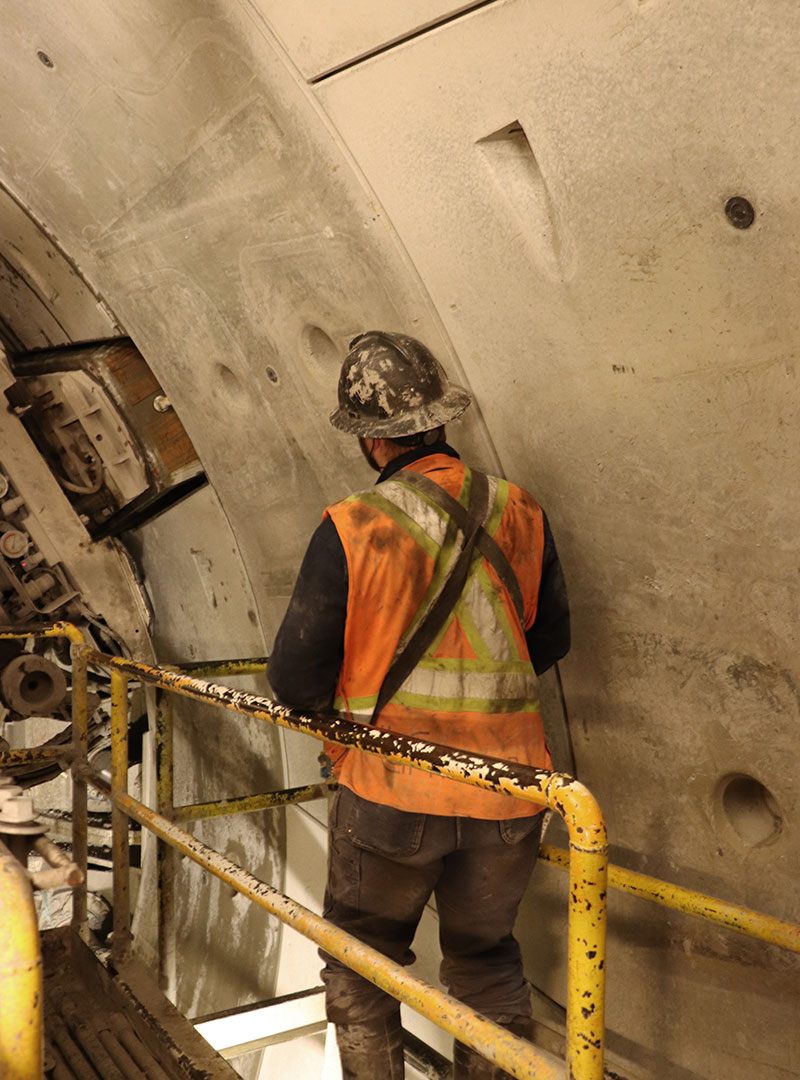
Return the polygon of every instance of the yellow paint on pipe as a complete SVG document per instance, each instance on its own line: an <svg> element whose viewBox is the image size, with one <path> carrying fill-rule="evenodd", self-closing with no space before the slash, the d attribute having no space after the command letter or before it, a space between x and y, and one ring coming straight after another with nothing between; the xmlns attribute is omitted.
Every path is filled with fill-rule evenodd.
<svg viewBox="0 0 800 1080"><path fill-rule="evenodd" d="M320 783L286 790L206 803L190 804L174 808L172 819L179 821L198 820L241 813L246 813L325 798L329 790L328 785Z"/></svg>
<svg viewBox="0 0 800 1080"><path fill-rule="evenodd" d="M44 745L36 747L17 748L0 751L0 767L7 768L18 765L33 763L43 761L61 760L65 762L72 759L72 749L69 745L49 746Z"/></svg>
<svg viewBox="0 0 800 1080"><path fill-rule="evenodd" d="M188 697L308 734L319 739L328 739L375 754L386 759L489 790L495 790L557 811L564 819L570 835L570 848L578 860L574 869L568 917L569 951L567 1005L567 1053L572 1080L603 1080L603 1040L607 847L605 826L597 802L584 786L567 775L528 768L420 740L405 738L388 731L335 718L304 716L260 696L87 649L85 654L90 661ZM591 904L591 920L583 917L587 899Z"/></svg>
<svg viewBox="0 0 800 1080"><path fill-rule="evenodd" d="M570 844L568 859L570 877L568 918L567 1009L567 1075L575 1080L603 1080L605 989L607 861L607 840L605 824L599 806L593 796L581 783L555 772L544 786L549 805L561 815L568 829Z"/></svg>
<svg viewBox="0 0 800 1080"><path fill-rule="evenodd" d="M0 631L0 639L24 639L36 637L64 637L76 644L85 644L85 637L82 631L71 623L65 622L57 622L28 627L23 630L6 630Z"/></svg>
<svg viewBox="0 0 800 1080"><path fill-rule="evenodd" d="M24 869L4 845L0 843L0 990L0 1076L5 1080L38 1080L43 1073L42 968L38 929L31 887Z"/></svg>
<svg viewBox="0 0 800 1080"><path fill-rule="evenodd" d="M407 973L404 968L271 887L129 796L121 793L113 797L113 804L224 882L346 964L361 975L480 1052L519 1080L564 1080L564 1066L562 1062L494 1024L455 999Z"/></svg>
<svg viewBox="0 0 800 1080"><path fill-rule="evenodd" d="M165 665L165 669L203 679L262 674L266 673L269 658L261 657L202 662L185 665Z"/></svg>
<svg viewBox="0 0 800 1080"><path fill-rule="evenodd" d="M86 879L88 859L88 819L87 786L80 773L88 764L88 696L86 659L78 645L73 643L71 650L72 664L72 858L84 874L84 879L75 890L73 897L72 929L81 940L88 943L88 893Z"/></svg>
<svg viewBox="0 0 800 1080"><path fill-rule="evenodd" d="M608 884L612 887L758 939L800 953L800 926L786 921L642 874L610 864L608 871ZM563 849L543 844L539 857L561 869L569 869L569 853Z"/></svg>
<svg viewBox="0 0 800 1080"><path fill-rule="evenodd" d="M111 671L111 772L112 820L113 900L113 923L112 956L117 963L124 959L130 942L130 889L128 824L126 815L113 803L113 796L127 793L128 755L128 677L117 669Z"/></svg>
<svg viewBox="0 0 800 1080"><path fill-rule="evenodd" d="M157 935L159 970L159 986L171 1002L175 1003L177 990L177 941L175 915L175 884L177 856L175 850L158 838L156 842L157 911ZM156 811L170 820L174 820L174 712L172 695L157 689L156 730Z"/></svg>

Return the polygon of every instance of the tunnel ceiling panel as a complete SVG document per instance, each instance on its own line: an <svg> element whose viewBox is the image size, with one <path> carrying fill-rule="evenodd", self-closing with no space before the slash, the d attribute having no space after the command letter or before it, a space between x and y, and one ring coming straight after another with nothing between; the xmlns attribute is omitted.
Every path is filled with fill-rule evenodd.
<svg viewBox="0 0 800 1080"><path fill-rule="evenodd" d="M402 0L383 4L365 0L332 0L324 4L288 4L275 0L249 0L253 8L261 13L286 50L291 60L308 80L312 80L391 45L485 2L481 0L455 4L452 0Z"/></svg>

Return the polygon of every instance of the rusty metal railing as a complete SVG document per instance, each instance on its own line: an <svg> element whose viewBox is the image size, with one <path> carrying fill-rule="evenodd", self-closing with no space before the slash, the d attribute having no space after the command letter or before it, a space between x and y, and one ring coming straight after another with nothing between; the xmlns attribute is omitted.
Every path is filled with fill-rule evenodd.
<svg viewBox="0 0 800 1080"><path fill-rule="evenodd" d="M402 968L274 890L179 829L167 817L144 806L127 795L127 683L132 678L181 695L327 740L362 749L433 773L549 807L562 815L570 835L570 880L567 1009L567 1074L577 1080L601 1080L603 1053L606 837L601 814L591 794L572 778L415 740L338 718L307 716L283 707L266 698L83 647L79 651L87 663L111 670L112 779L109 794L115 816L112 820L114 857L114 949L121 959L129 937L127 817L133 817L167 843L189 857L316 942L362 975L431 1019L521 1080L548 1080L563 1076L563 1064L443 993L404 972ZM90 769L83 767L80 775L94 783Z"/></svg>
<svg viewBox="0 0 800 1080"><path fill-rule="evenodd" d="M201 681L198 676L224 677L265 671L264 658L193 665L190 672L155 668L90 650L75 627L62 623L21 632L0 632L0 638L65 636L73 642L73 739L70 747L58 749L59 756L71 760L73 780L73 858L85 871L87 832L86 786L89 782L111 800L114 812L115 898L115 950L119 956L130 942L128 889L127 818L132 817L157 835L162 864L178 850L380 986L424 1014L517 1077L549 1080L564 1076L563 1064L487 1021L453 999L407 974L403 969L273 889L177 827L174 822L255 810L323 795L324 785L186 806L172 806L172 716L167 696L157 713L157 808L154 812L127 794L127 682L132 678L201 701L370 752L447 777L551 807L565 819L570 837L570 851L542 845L541 859L570 872L569 949L567 1011L567 1075L576 1080L598 1080L602 1075L602 1011L604 980L605 882L605 830L595 802L585 788L569 777L500 762L344 721L307 717L258 696ZM608 885L773 944L800 952L799 926L613 865L608 868ZM87 662L112 670L112 782L110 786L87 766ZM158 880L168 895L159 895L161 956L167 948L173 878L166 874ZM0 766L43 758L48 747L0 753ZM72 925L86 935L86 884L77 888Z"/></svg>
<svg viewBox="0 0 800 1080"><path fill-rule="evenodd" d="M196 677L100 653L87 646L75 626L59 623L18 632L0 632L0 637L65 636L73 642L73 740L64 756L70 759L73 782L73 859L83 867L87 859L87 782L111 799L114 870L114 914L113 955L122 960L130 942L130 901L127 817L132 817L150 829L162 843L182 852L391 994L415 1008L520 1080L555 1080L564 1076L564 1064L403 970L388 959L292 901L179 829L168 816L214 816L230 809L222 803L173 807L171 725L162 708L157 719L157 811L148 808L127 794L128 683L130 679L347 746L354 747L449 778L549 807L562 815L570 836L569 956L567 998L567 1074L574 1080L601 1080L603 1055L606 839L602 817L593 796L573 778L414 740L340 719L309 716L281 707L269 699L200 680ZM87 664L111 671L111 787L88 766ZM72 926L82 937L87 937L85 883L76 894ZM230 674L262 669L262 661L243 661ZM286 792L258 797L278 803L287 801ZM160 899L160 930L166 928L166 902ZM203 675L215 667L203 665Z"/></svg>
<svg viewBox="0 0 800 1080"><path fill-rule="evenodd" d="M800 926L693 890L615 865L608 864L608 886L687 914L774 945L800 953ZM569 851L543 843L539 855L540 859L563 870L569 870Z"/></svg>

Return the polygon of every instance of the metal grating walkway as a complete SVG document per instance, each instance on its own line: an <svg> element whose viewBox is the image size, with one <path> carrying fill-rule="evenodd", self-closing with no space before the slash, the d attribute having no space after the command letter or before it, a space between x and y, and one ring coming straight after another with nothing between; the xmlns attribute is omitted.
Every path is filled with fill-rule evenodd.
<svg viewBox="0 0 800 1080"><path fill-rule="evenodd" d="M198 1034L190 1022L182 1018L137 963L129 962L116 971L103 965L66 927L42 934L42 950L44 969L45 1077L55 1080L199 1080L238 1080L238 1075Z"/></svg>

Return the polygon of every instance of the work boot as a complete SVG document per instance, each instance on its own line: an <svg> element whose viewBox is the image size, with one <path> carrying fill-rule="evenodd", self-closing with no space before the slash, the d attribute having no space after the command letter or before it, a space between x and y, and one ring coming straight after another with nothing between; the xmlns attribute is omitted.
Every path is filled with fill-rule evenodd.
<svg viewBox="0 0 800 1080"><path fill-rule="evenodd" d="M457 1041L454 1044L454 1057L453 1080L513 1080L509 1074L497 1065L485 1058L476 1051ZM496 1022L516 1035L530 1040L532 1035L532 1019L528 1017L516 1017L507 1022Z"/></svg>
<svg viewBox="0 0 800 1080"><path fill-rule="evenodd" d="M343 1080L404 1080L403 1032L399 1016L393 1015L387 1018L368 1022L335 1025L341 1063Z"/></svg>

